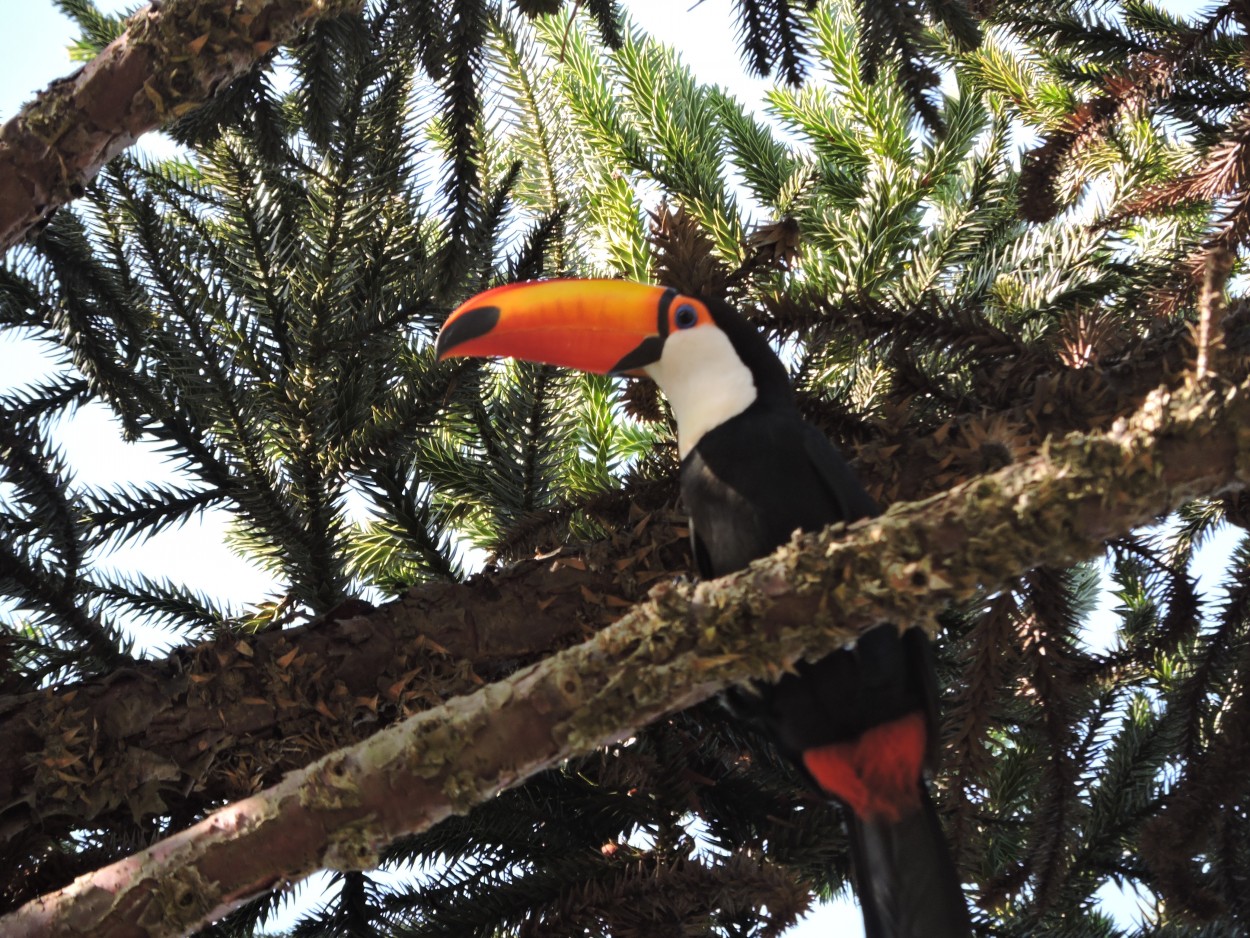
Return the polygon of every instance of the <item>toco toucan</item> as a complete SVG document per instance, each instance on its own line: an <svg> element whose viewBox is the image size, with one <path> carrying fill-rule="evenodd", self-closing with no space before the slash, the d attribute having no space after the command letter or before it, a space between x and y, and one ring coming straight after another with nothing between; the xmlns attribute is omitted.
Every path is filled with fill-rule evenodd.
<svg viewBox="0 0 1250 938"><path fill-rule="evenodd" d="M699 574L707 579L736 571L788 541L795 530L813 531L838 521L850 522L880 512L835 447L798 413L786 369L760 332L727 304L680 294L672 289L613 280L555 280L498 287L475 296L451 313L436 342L437 356L505 356L607 374L645 374L659 383L676 417L683 498L690 516L693 548ZM857 886L869 938L966 938L971 932L965 901L924 782L926 761L933 744L934 684L927 639L922 630L883 625L865 632L855 644L812 663L803 662L777 682L734 695L734 707L762 726L824 794L846 807Z"/></svg>

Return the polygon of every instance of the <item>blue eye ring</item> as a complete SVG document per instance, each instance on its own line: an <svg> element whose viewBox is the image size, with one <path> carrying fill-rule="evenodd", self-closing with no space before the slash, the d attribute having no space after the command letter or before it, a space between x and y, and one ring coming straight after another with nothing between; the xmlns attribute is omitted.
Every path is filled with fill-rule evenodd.
<svg viewBox="0 0 1250 938"><path fill-rule="evenodd" d="M674 323L678 329L688 329L694 327L698 322L698 314L696 309L692 306L688 304L682 304L675 310L673 319Z"/></svg>

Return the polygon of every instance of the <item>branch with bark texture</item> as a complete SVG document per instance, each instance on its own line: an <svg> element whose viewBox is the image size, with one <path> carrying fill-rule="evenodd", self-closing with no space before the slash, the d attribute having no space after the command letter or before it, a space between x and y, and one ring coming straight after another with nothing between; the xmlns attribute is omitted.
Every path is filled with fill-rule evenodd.
<svg viewBox="0 0 1250 938"><path fill-rule="evenodd" d="M334 748L356 742L369 733L579 640L614 620L659 579L690 574L684 518L663 506L676 497L676 480L611 496L635 511L611 508L612 537L479 576L464 585L421 585L374 616L270 632L244 639L226 635L127 670L32 695L0 697L0 750L12 757L0 762L0 866L47 853L74 831L156 814L197 815L206 802L243 799ZM1012 385L1019 400L982 420L1020 426L1026 456L1039 451L1047 432L1104 428L1138 408L1162 379L1170 389L1183 388L1195 354L1180 323L1105 365L1061 371ZM855 449L857 468L869 487L887 503L925 498L984 472L974 448L953 449L963 431L959 426L921 435L903 425ZM1247 377L1250 313L1240 304L1218 327L1234 352L1218 356L1217 371L1235 382ZM59 860L25 881L26 892L0 899L0 914L86 870L58 851Z"/></svg>
<svg viewBox="0 0 1250 938"><path fill-rule="evenodd" d="M647 601L590 640L439 708L424 712L288 775L280 784L234 805L132 857L95 872L0 919L0 932L15 938L69 935L174 935L199 927L251 897L322 868L370 869L384 844L427 828L558 762L620 738L657 717L701 701L734 682L774 676L804 655L820 656L882 620L926 624L942 605L1000 587L1022 571L1046 564L1069 564L1097 553L1107 538L1128 532L1196 496L1244 488L1250 479L1250 382L1236 387L1194 386L1152 394L1137 413L1104 433L1070 436L1031 459L921 502L896 506L879 519L800 538L740 573L698 586L663 585Z"/></svg>
<svg viewBox="0 0 1250 938"><path fill-rule="evenodd" d="M629 524L600 542L568 548L459 583L425 584L370 614L368 603L350 602L310 625L249 635L227 634L178 650L163 660L138 662L117 672L43 691L0 697L0 844L0 868L49 857L57 843L85 828L111 829L151 815L197 816L205 804L242 799L328 752L357 741L417 711L431 708L594 634L640 600L659 579L672 579L689 559L683 515L661 509L634 515ZM59 853L46 873L43 861L23 883L26 893L0 898L0 914L87 871Z"/></svg>
<svg viewBox="0 0 1250 938"><path fill-rule="evenodd" d="M364 0L169 0L151 5L131 18L125 33L73 75L57 80L0 129L0 250L8 250L58 207L74 199L105 163L135 142L139 136L193 110L252 67L278 45L290 41L316 21L359 10Z"/></svg>

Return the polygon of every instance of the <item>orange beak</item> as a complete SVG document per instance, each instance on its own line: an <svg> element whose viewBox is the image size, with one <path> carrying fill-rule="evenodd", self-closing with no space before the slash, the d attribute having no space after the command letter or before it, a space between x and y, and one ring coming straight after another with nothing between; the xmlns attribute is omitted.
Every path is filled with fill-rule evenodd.
<svg viewBox="0 0 1250 938"><path fill-rule="evenodd" d="M508 357L605 374L639 373L642 367L660 359L669 306L676 291L627 281L566 279L506 285L483 292L465 302L450 315L435 343L439 360L455 356Z"/></svg>

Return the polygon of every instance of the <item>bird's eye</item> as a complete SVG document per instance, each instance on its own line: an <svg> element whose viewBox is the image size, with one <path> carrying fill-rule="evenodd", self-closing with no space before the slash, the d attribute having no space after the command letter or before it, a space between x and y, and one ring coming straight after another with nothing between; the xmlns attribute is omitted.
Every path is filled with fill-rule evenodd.
<svg viewBox="0 0 1250 938"><path fill-rule="evenodd" d="M674 314L674 322L678 329L687 329L696 325L698 321L698 313L692 305L684 304L677 308Z"/></svg>

